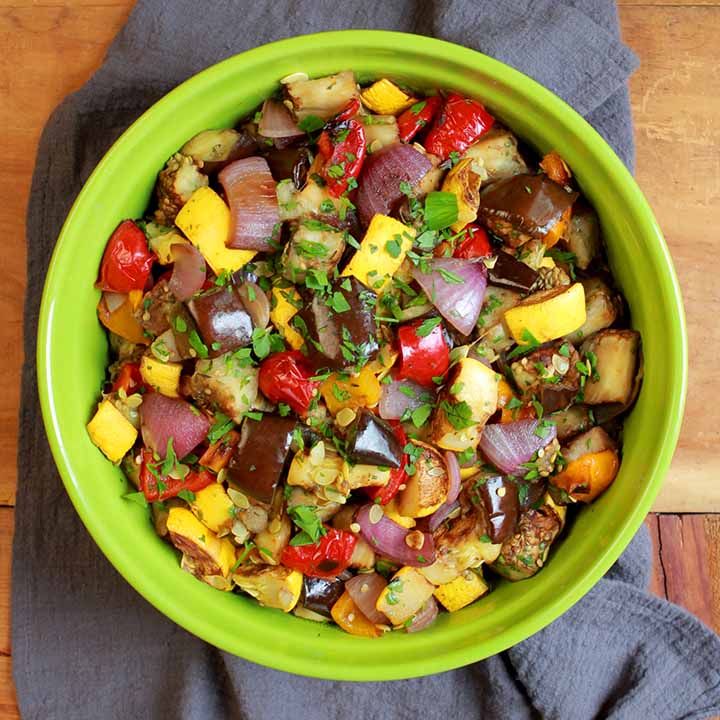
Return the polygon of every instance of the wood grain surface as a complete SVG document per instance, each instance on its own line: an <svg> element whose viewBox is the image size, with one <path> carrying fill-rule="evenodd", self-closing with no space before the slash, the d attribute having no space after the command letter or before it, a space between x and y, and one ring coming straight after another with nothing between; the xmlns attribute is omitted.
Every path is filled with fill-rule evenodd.
<svg viewBox="0 0 720 720"><path fill-rule="evenodd" d="M708 270L720 202L720 72L716 63L717 39L720 35L720 1L707 0L621 0L619 9L624 40L638 54L642 65L630 82L637 143L637 177L665 233L683 290L690 338L690 387L682 435L668 478L654 509L669 515L651 515L647 520L655 545L654 592L686 607L715 630L720 632L720 515L683 514L720 512L720 385L720 369L713 356L720 343L720 290L714 274ZM0 354L6 380L0 386L0 453L11 460L0 478L0 720L19 718L11 677L9 617L10 560L15 492L17 478L14 465L17 439L18 383L22 360L22 311L25 282L25 211L38 138L48 115L66 94L79 88L101 62L107 46L129 15L133 0L0 0L0 123L4 161L0 166L0 182L7 191L0 206L0 234L6 249L3 258L3 282L0 286L0 315L3 319Z"/></svg>

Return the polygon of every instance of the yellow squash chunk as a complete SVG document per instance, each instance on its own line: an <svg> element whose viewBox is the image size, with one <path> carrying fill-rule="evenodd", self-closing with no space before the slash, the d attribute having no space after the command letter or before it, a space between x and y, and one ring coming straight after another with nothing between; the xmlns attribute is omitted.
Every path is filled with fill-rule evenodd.
<svg viewBox="0 0 720 720"><path fill-rule="evenodd" d="M416 522L414 518L401 515L398 508L396 499L394 497L388 504L384 506L384 511L385 515L396 523L406 528L415 528ZM472 473L476 475L476 472Z"/></svg>
<svg viewBox="0 0 720 720"><path fill-rule="evenodd" d="M404 91L391 81L385 78L375 82L369 87L362 91L361 96L364 105L376 113L383 115L396 115L407 109L418 101L418 99Z"/></svg>
<svg viewBox="0 0 720 720"><path fill-rule="evenodd" d="M234 505L221 483L213 483L195 493L195 499L190 503L190 507L195 516L209 529L217 533L220 529L230 527L233 521L231 513Z"/></svg>
<svg viewBox="0 0 720 720"><path fill-rule="evenodd" d="M331 615L334 621L347 633L363 637L378 638L383 634L382 630L365 617L355 604L347 590L346 590L336 602L331 609Z"/></svg>
<svg viewBox="0 0 720 720"><path fill-rule="evenodd" d="M290 323L291 319L297 314L298 310L295 304L301 302L301 297L295 288L282 288L275 286L272 290L272 296L270 316L270 320L280 334L294 351L302 348L304 341L302 336Z"/></svg>
<svg viewBox="0 0 720 720"><path fill-rule="evenodd" d="M416 518L429 516L445 502L449 489L449 480L444 459L434 447L412 439L411 443L421 450L413 460L416 471L405 480L405 488L399 491L396 497L398 511L406 517Z"/></svg>
<svg viewBox="0 0 720 720"><path fill-rule="evenodd" d="M303 584L303 574L284 566L255 565L257 566L241 567L233 574L232 579L241 589L257 599L262 605L282 610L284 612L290 612L296 605L299 599Z"/></svg>
<svg viewBox="0 0 720 720"><path fill-rule="evenodd" d="M199 521L191 511L183 507L171 507L167 519L167 527L171 540L175 546L191 559L193 564L202 575L220 575L227 577L235 561L235 549L231 541L225 538L218 538L216 534Z"/></svg>
<svg viewBox="0 0 720 720"><path fill-rule="evenodd" d="M145 355L141 359L140 370L143 381L148 385L158 392L169 397L178 397L179 382L183 364L171 362L163 363L152 357Z"/></svg>
<svg viewBox="0 0 720 720"><path fill-rule="evenodd" d="M394 576L378 597L376 604L377 610L385 614L394 626L401 625L416 614L433 594L435 587L422 576L415 568L404 565Z"/></svg>
<svg viewBox="0 0 720 720"><path fill-rule="evenodd" d="M439 602L450 612L454 612L468 605L489 591L488 586L480 575L469 569L462 573L459 577L449 583L441 585L435 589L434 595Z"/></svg>
<svg viewBox="0 0 720 720"><path fill-rule="evenodd" d="M467 224L472 222L476 219L479 205L479 190L481 183L481 177L472 169L473 161L468 158L461 161L447 173L442 185L442 191L454 194L457 198L458 212L458 220L450 226L453 232L460 232Z"/></svg>
<svg viewBox="0 0 720 720"><path fill-rule="evenodd" d="M110 313L107 308L104 298L100 300L97 307L98 317L100 321L107 329L132 343L148 345L150 341L143 333L143 329L134 314L137 304L134 297L139 293L142 300L142 291L131 291L123 304Z"/></svg>
<svg viewBox="0 0 720 720"><path fill-rule="evenodd" d="M451 368L445 388L441 393L440 400L433 414L431 430L431 440L441 448L458 452L477 447L483 426L498 407L498 374L478 360L467 357L462 359ZM471 425L458 428L451 422L449 413L461 407L466 413L469 408Z"/></svg>
<svg viewBox="0 0 720 720"><path fill-rule="evenodd" d="M552 485L566 492L571 500L588 503L594 500L609 487L616 477L620 465L617 452L611 448L603 451L584 455L577 459L571 461L563 471L551 479Z"/></svg>
<svg viewBox="0 0 720 720"><path fill-rule="evenodd" d="M197 248L216 274L220 274L223 270L236 271L249 262L255 255L255 251L231 249L224 246L230 231L230 209L215 191L207 187L202 187L195 191L176 217L175 224Z"/></svg>
<svg viewBox="0 0 720 720"><path fill-rule="evenodd" d="M343 276L353 275L368 287L377 292L381 291L391 282L391 278L400 267L412 245L415 235L415 230L395 219L381 214L376 214L372 219L360 247L356 252L342 273Z"/></svg>
<svg viewBox="0 0 720 720"><path fill-rule="evenodd" d="M88 424L87 429L93 443L113 462L119 462L133 446L137 437L137 430L109 400L105 399L101 402L95 415Z"/></svg>
<svg viewBox="0 0 720 720"><path fill-rule="evenodd" d="M518 344L529 344L534 340L540 343L545 343L570 333L582 326L586 318L586 311L584 290L581 282L569 286L535 293L504 313L504 319L513 337Z"/></svg>
<svg viewBox="0 0 720 720"><path fill-rule="evenodd" d="M357 375L352 376L332 374L320 385L320 391L330 413L335 416L340 409L347 408L356 409L362 407L373 407L378 404L381 394L381 385L372 367L365 365Z"/></svg>

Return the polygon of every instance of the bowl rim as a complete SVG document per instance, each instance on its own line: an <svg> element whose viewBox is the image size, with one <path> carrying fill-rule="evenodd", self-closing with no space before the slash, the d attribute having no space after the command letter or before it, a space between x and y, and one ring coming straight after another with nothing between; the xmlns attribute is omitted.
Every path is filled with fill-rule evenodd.
<svg viewBox="0 0 720 720"><path fill-rule="evenodd" d="M414 34L380 30L343 30L302 35L274 42L232 56L196 74L169 92L142 114L109 149L84 184L63 225L51 259L42 296L37 335L37 381L43 420L53 456L71 501L91 535L111 563L136 590L167 617L213 645L275 669L327 679L358 680L401 679L431 674L467 665L504 650L544 628L582 598L609 569L638 530L659 491L673 455L682 423L687 387L687 331L678 280L659 225L632 175L599 133L563 100L527 75L487 55L450 42ZM483 67L490 75L502 75L503 83L522 95L544 104L551 114L583 136L586 145L592 148L595 161L602 163L638 217L643 234L650 236L660 255L659 266L665 275L663 285L676 316L668 344L673 350L670 365L679 383L669 391L662 451L647 465L651 480L634 508L628 513L622 530L588 562L586 573L556 600L482 643L483 650L477 651L478 644L464 645L438 655L408 659L394 668L382 667L382 675L368 668L340 667L330 659L315 658L299 671L296 657L233 637L232 642L201 618L188 618L180 602L168 593L145 585L136 570L122 562L120 542L102 532L100 525L93 520L90 504L80 490L69 448L65 446L55 408L50 357L55 295L61 276L60 259L77 217L81 215L85 201L114 156L141 138L149 116L178 103L187 102L202 85L239 73L245 63L268 61L277 53L299 53L309 44L330 48L353 43L369 50L403 46L405 52L415 52L427 59L451 57L458 65Z"/></svg>

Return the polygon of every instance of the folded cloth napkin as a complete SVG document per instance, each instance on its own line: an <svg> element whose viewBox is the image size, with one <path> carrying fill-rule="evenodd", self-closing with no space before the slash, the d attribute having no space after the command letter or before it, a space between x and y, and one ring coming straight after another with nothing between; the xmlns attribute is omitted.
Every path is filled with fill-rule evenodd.
<svg viewBox="0 0 720 720"><path fill-rule="evenodd" d="M274 718L448 718L494 717L511 718L703 718L720 712L720 643L713 633L681 609L647 594L651 550L646 531L641 531L612 570L582 601L549 627L505 653L469 667L431 677L381 684L320 681L277 672L218 651L167 620L125 583L92 542L66 496L43 435L35 378L35 342L40 293L53 245L71 203L97 161L132 120L175 85L214 62L269 41L319 30L372 27L432 35L484 51L535 77L585 114L630 166L634 155L626 80L638 62L620 40L614 3L599 0L474 2L470 0L435 0L430 2L365 0L339 4L334 0L295 0L271 3L141 0L95 76L55 111L41 138L28 213L28 284L22 397L12 603L14 678L24 720L64 720Z"/></svg>

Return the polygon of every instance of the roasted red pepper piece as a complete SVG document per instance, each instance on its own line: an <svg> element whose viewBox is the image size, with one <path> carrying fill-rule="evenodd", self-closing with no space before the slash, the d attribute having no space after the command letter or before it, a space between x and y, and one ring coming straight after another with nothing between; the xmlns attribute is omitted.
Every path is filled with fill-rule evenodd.
<svg viewBox="0 0 720 720"><path fill-rule="evenodd" d="M450 93L447 97L439 115L425 142L425 149L443 160L447 159L451 152L462 153L482 135L492 127L494 119L478 101L464 97L456 93Z"/></svg>
<svg viewBox="0 0 720 720"><path fill-rule="evenodd" d="M121 389L129 396L139 391L144 385L140 371L140 367L138 363L125 363L122 367L116 378L112 388L112 392L117 392Z"/></svg>
<svg viewBox="0 0 720 720"><path fill-rule="evenodd" d="M339 115L328 123L318 139L318 149L323 159L320 174L326 182L330 194L335 197L339 197L348 191L357 187L357 182L366 154L366 141L364 128L361 122L350 117L359 111L359 101L353 99Z"/></svg>
<svg viewBox="0 0 720 720"><path fill-rule="evenodd" d="M429 387L434 385L433 378L443 376L449 367L449 348L444 335L442 325L438 324L425 336L418 335L417 331L423 321L419 320L402 326L398 330L398 336L400 356L400 362L397 374L397 379L409 379Z"/></svg>
<svg viewBox="0 0 720 720"><path fill-rule="evenodd" d="M381 505L387 505L399 491L400 485L404 483L407 479L407 475L405 471L405 466L409 463L409 459L407 455L403 454L400 468L392 468L390 471L390 478L387 484L382 487L370 487L366 488L366 493L372 500L379 501ZM401 424L396 420L390 420L389 423L393 428L396 436L404 449L407 443L407 437Z"/></svg>
<svg viewBox="0 0 720 720"><path fill-rule="evenodd" d="M434 117L442 102L440 96L430 96L403 112L398 118L399 137L402 142L409 143L421 129L428 126L431 121Z"/></svg>
<svg viewBox="0 0 720 720"><path fill-rule="evenodd" d="M356 536L352 532L326 527L326 534L320 537L316 543L295 546L289 545L283 550L281 557L281 564L299 571L308 576L324 578L334 577L343 572L349 565L357 540Z"/></svg>
<svg viewBox="0 0 720 720"><path fill-rule="evenodd" d="M102 260L99 278L95 286L102 290L121 293L127 293L133 290L143 290L145 286L153 264L155 256L148 248L146 237L143 231L131 220L125 220L119 224L108 241Z"/></svg>
<svg viewBox="0 0 720 720"><path fill-rule="evenodd" d="M305 414L320 382L308 379L314 374L304 355L298 351L283 351L271 355L263 361L260 367L258 383L261 391L271 402L277 403L282 402L288 405L299 415Z"/></svg>
<svg viewBox="0 0 720 720"><path fill-rule="evenodd" d="M161 463L154 462L152 452L148 450L143 450L141 471L139 480L140 488L148 502L162 501L176 496L184 489L195 493L216 481L215 475L206 470L199 472L190 471L183 480L161 475L159 470Z"/></svg>
<svg viewBox="0 0 720 720"><path fill-rule="evenodd" d="M465 237L459 241L453 254L453 257L467 259L488 257L492 255L492 251L487 233L484 229L474 224L469 224L464 229Z"/></svg>

